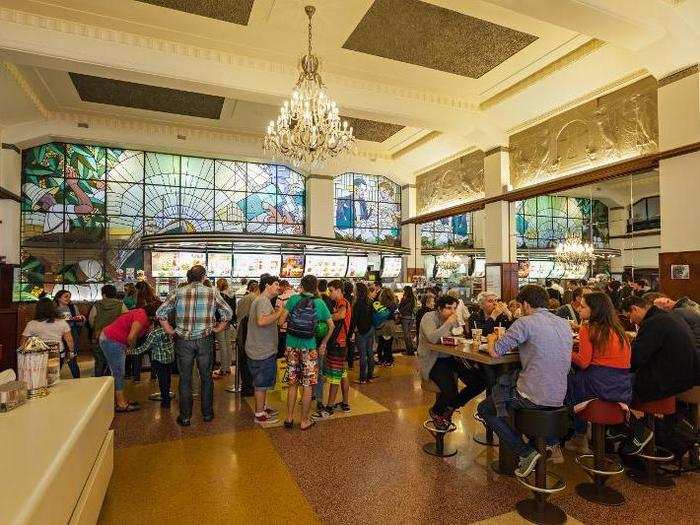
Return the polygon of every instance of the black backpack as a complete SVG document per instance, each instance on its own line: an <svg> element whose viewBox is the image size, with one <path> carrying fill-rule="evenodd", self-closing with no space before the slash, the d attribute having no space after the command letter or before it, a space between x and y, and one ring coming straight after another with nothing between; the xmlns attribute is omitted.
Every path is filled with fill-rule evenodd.
<svg viewBox="0 0 700 525"><path fill-rule="evenodd" d="M290 312L287 325L287 333L295 337L302 339L312 339L315 337L316 315L314 301L313 297L302 296L302 298Z"/></svg>

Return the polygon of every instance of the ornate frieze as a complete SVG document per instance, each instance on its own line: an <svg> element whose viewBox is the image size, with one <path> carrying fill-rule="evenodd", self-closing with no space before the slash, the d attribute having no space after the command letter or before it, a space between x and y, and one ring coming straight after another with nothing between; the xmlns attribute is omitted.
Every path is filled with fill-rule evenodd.
<svg viewBox="0 0 700 525"><path fill-rule="evenodd" d="M540 183L550 179L657 151L658 140L657 83L653 77L648 77L635 83L566 111L510 137L510 153L511 181L514 189Z"/></svg>
<svg viewBox="0 0 700 525"><path fill-rule="evenodd" d="M417 176L416 181L417 207L417 214L423 214L457 204L484 197L484 151L477 150Z"/></svg>

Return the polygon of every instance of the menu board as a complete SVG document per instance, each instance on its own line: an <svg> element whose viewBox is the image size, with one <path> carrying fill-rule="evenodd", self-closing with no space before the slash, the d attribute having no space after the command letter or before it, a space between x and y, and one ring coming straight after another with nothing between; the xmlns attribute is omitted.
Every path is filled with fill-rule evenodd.
<svg viewBox="0 0 700 525"><path fill-rule="evenodd" d="M396 278L400 276L402 268L402 257L384 257L383 262L381 276L383 278Z"/></svg>
<svg viewBox="0 0 700 525"><path fill-rule="evenodd" d="M279 275L280 271L280 254L234 254L233 277L259 277L265 273L272 275Z"/></svg>
<svg viewBox="0 0 700 525"><path fill-rule="evenodd" d="M320 278L341 277L346 275L348 263L348 256L314 255L307 255L304 273L306 275L310 274Z"/></svg>
<svg viewBox="0 0 700 525"><path fill-rule="evenodd" d="M364 278L367 272L368 266L368 258L361 256L348 256L348 264L347 268L346 277L359 277Z"/></svg>
<svg viewBox="0 0 700 525"><path fill-rule="evenodd" d="M553 268L548 276L550 278L558 279L563 277L567 269L565 264L560 262L555 262Z"/></svg>
<svg viewBox="0 0 700 525"><path fill-rule="evenodd" d="M554 262L549 260L530 260L530 269L529 278L536 279L543 279L548 277L554 266Z"/></svg>
<svg viewBox="0 0 700 525"><path fill-rule="evenodd" d="M502 281L501 266L497 264L486 266L486 284L485 288L487 292L493 293L499 298L501 297L502 289Z"/></svg>
<svg viewBox="0 0 700 525"><path fill-rule="evenodd" d="M485 262L485 258L480 258L478 257L475 259L474 270L471 277L479 278L484 277L485 273L486 264Z"/></svg>
<svg viewBox="0 0 700 525"><path fill-rule="evenodd" d="M185 277L188 270L195 265L205 265L206 255L202 253L182 252L157 252L153 251L151 260L152 266L152 277Z"/></svg>
<svg viewBox="0 0 700 525"><path fill-rule="evenodd" d="M280 272L280 278L301 278L304 274L304 255L296 255L284 254L282 257L282 262Z"/></svg>
<svg viewBox="0 0 700 525"><path fill-rule="evenodd" d="M209 253L207 259L207 275L214 277L230 277L232 273L232 253Z"/></svg>
<svg viewBox="0 0 700 525"><path fill-rule="evenodd" d="M375 253L372 253L368 254L368 269L374 270L375 271L379 271L381 266L381 257L379 254Z"/></svg>

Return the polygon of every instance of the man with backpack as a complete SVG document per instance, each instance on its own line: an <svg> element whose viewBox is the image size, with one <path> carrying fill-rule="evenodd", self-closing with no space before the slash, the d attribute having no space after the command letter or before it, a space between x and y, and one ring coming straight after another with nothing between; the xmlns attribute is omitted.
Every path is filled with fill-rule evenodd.
<svg viewBox="0 0 700 525"><path fill-rule="evenodd" d="M293 414L296 403L298 386L302 386L302 410L301 429L306 430L315 424L309 417L313 386L317 383L319 355L325 355L327 343L334 329L334 325L330 312L322 299L317 294L317 278L312 275L305 275L301 281L302 293L291 296L288 300L279 321L280 326L287 322L287 345L286 356L289 384L287 416L283 425L287 428L293 428ZM328 331L317 347L315 336L317 323L327 323Z"/></svg>
<svg viewBox="0 0 700 525"><path fill-rule="evenodd" d="M114 321L120 315L128 310L121 300L117 299L117 291L114 285L108 284L101 287L102 299L94 304L88 315L88 323L92 330L92 339L93 353L95 361L94 370L94 377L99 377L107 375L107 362L103 352L99 344L99 337L103 329Z"/></svg>

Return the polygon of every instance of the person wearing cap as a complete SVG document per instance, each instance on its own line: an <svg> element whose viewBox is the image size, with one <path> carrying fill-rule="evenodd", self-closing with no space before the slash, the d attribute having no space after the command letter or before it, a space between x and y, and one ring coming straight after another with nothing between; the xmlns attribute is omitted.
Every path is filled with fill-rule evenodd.
<svg viewBox="0 0 700 525"><path fill-rule="evenodd" d="M206 269L200 265L194 265L187 273L188 284L175 290L157 310L156 316L164 330L170 336L176 336L176 358L180 376L179 389L179 405L180 413L177 419L178 425L189 426L192 413L192 372L195 359L201 380L201 408L204 422L213 421L213 335L226 329L228 323L232 318L233 312L216 287L206 287L203 282L206 276ZM173 312L175 316L175 330L167 318Z"/></svg>

